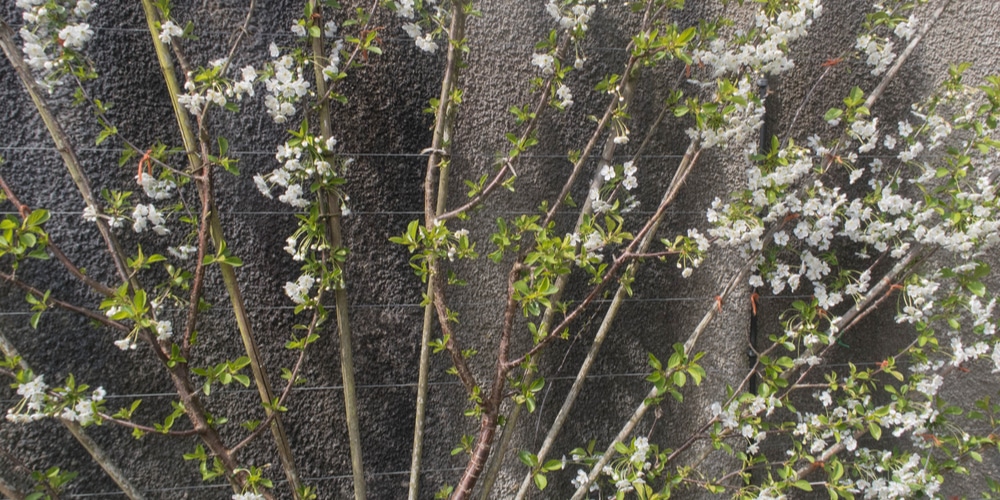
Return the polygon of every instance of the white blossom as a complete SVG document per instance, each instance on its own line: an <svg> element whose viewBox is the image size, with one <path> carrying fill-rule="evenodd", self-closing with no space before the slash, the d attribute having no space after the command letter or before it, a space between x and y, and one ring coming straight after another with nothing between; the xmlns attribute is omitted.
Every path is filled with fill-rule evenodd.
<svg viewBox="0 0 1000 500"><path fill-rule="evenodd" d="M543 75L552 75L554 72L554 57L549 54L539 54L537 53L532 56L532 65L536 66L541 69Z"/></svg>
<svg viewBox="0 0 1000 500"><path fill-rule="evenodd" d="M433 36L429 33L421 37L416 37L415 42L416 46L422 50L429 53L433 53L437 51L438 46L433 40Z"/></svg>
<svg viewBox="0 0 1000 500"><path fill-rule="evenodd" d="M286 282L284 289L286 294L290 299L297 304L303 304L309 297L310 290L315 282L315 278L309 275L305 274L297 278L296 282Z"/></svg>
<svg viewBox="0 0 1000 500"><path fill-rule="evenodd" d="M175 24L171 19L161 24L161 30L158 36L161 42L162 42L168 45L173 37L181 37L183 34L183 29L179 26Z"/></svg>
<svg viewBox="0 0 1000 500"><path fill-rule="evenodd" d="M93 35L93 31L88 23L81 23L76 25L68 25L59 31L58 37L63 41L64 48L78 49L82 49L85 43L90 40Z"/></svg>

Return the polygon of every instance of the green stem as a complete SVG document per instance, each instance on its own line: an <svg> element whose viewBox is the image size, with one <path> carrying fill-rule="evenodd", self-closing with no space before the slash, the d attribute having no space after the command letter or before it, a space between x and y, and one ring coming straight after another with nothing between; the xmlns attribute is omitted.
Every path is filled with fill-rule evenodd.
<svg viewBox="0 0 1000 500"><path fill-rule="evenodd" d="M209 176L207 170L212 166L204 164L197 151L199 143L186 111L176 99L181 92L168 48L158 37L159 14L150 0L141 0L161 71L168 89L171 102L192 171L201 174L202 179L196 182L203 185ZM240 287L233 267L220 261L219 266L238 326L246 353L250 360L256 386L268 417L272 414L273 392L262 362L240 291ZM271 428L285 475L297 499L301 485L289 442L280 417L276 415L272 420ZM220 249L224 243L223 229L213 199L209 223L211 238L216 249ZM211 188L199 190L202 197L212 197Z"/></svg>
<svg viewBox="0 0 1000 500"><path fill-rule="evenodd" d="M338 263L341 268L340 281L334 292L336 317L341 349L341 372L349 439L355 499L362 500L366 499L366 487L354 373L353 350L346 287L346 281L343 276L343 263ZM323 36L311 38L314 59L313 64L315 72L317 102L321 136L323 144L332 136L332 118L326 83L323 72L326 60ZM321 215L325 223L331 252L344 247L341 226L342 213L339 200L334 192L320 191L320 207ZM322 30L322 17L321 6L317 0L309 0L310 9L313 13L313 25Z"/></svg>
<svg viewBox="0 0 1000 500"><path fill-rule="evenodd" d="M428 225L433 224L439 214L446 211L448 192L448 165L442 166L442 160L450 156L451 138L455 115L455 108L451 101L451 95L457 86L461 55L458 45L464 38L466 14L462 2L453 2L452 23L449 29L449 42L445 73L441 88L425 182L425 218ZM426 398L429 380L430 346L434 314L435 279L428 279L426 292L428 304L425 308L421 338L415 417L408 496L408 500L417 500L419 494L424 434L426 421ZM435 207L430 202L434 198L433 179L435 170L439 172Z"/></svg>

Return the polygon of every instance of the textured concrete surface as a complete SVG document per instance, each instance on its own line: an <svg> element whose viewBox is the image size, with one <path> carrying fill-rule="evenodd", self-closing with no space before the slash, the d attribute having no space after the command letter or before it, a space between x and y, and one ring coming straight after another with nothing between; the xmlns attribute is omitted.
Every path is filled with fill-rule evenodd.
<svg viewBox="0 0 1000 500"><path fill-rule="evenodd" d="M345 221L345 239L351 251L347 272L352 308L361 417L370 499L404 498L411 447L422 286L408 268L406 251L387 242L421 211L424 158L411 156L429 145L431 118L420 111L438 91L443 57L419 52L388 15L382 14L386 53L349 78L345 92L352 100L337 112L336 133L345 152L357 153L347 184L355 215ZM274 367L291 365L292 357L282 348L293 318L280 286L297 275L297 267L281 248L294 223L287 207L258 195L249 177L274 169L273 149L285 136L256 103L237 120L217 115L210 127L238 150L242 177L219 175L219 200L232 250L247 262L238 272L266 360ZM466 101L458 115L453 179L473 178L491 171L491 156L507 146L503 134L514 125L507 107L526 101L532 46L551 26L542 2L493 0L480 3L483 16L469 23L470 66L463 80ZM38 331L28 329L22 293L0 285L0 327L51 384L69 374L118 396L108 407L128 404L131 394L145 394L137 419L156 422L169 408L171 384L144 351L122 352L112 346L113 335L66 314L46 314ZM83 205L7 61L0 64L0 154L7 160L2 173L26 204L55 212L49 231L73 259L97 278L110 279L110 264L93 228L78 217ZM643 372L647 351L666 358L672 343L684 340L735 267L733 257L718 251L687 281L670 265L647 265L634 302L628 302L592 373L603 375ZM103 1L91 19L98 32L89 50L103 77L91 85L94 95L115 104L110 116L134 143L179 142L138 2ZM348 498L351 490L346 426L344 422L336 332L328 328L310 354L305 374L314 390L298 392L290 402L287 424L302 475L321 488L321 498ZM991 0L956 0L874 110L887 124L906 114L908 105L933 89L950 62L972 61L976 76L1000 69L1000 5ZM668 404L654 429L649 418L637 430L666 446L676 445L703 420L706 408L746 373L747 291L742 290L702 338L710 378L702 387L685 390L685 405ZM621 71L626 30L638 21L615 4L593 20L588 67L569 78L577 103L566 113L543 120L537 155L561 155L587 141L592 125L585 117L603 108L603 97L583 92L608 72ZM152 498L225 498L227 488L204 488L194 464L179 459L196 441L149 436L137 442L119 428L106 426L89 430ZM828 0L823 18L793 50L798 67L774 84L773 109L776 130L782 132L821 70L820 63L848 51L868 1ZM57 466L81 473L69 491L79 494L116 490L63 429L50 421L20 427L0 420L0 476L23 485L25 471L15 468L12 456L34 468ZM477 423L459 416L467 401L444 369L451 363L439 356L434 358L423 485L426 499L444 482L456 483L465 458L449 454L462 432L474 432ZM490 373L507 268L484 261L454 266L471 286L449 293L462 322L457 331L466 346L480 350L473 369L482 377ZM598 377L586 386L553 456L595 439L602 448L648 389L637 376ZM542 198L558 188L569 168L565 159L541 157L521 163L517 194L500 193L466 226L485 254L496 214L534 210ZM737 157L715 153L705 156L661 231L663 237L706 225L703 214L712 199L741 184L744 167ZM195 65L222 56L232 28L242 20L246 2L235 0L177 2L176 18L195 20L201 39L187 47ZM134 171L117 168L116 142L92 148L97 128L88 110L60 107L60 117L75 138L95 186L128 186ZM210 274L208 300L218 306L207 315L198 355L205 364L240 355L241 347L218 274ZM260 1L238 64L263 60L270 41L291 42L287 27L302 6L295 0ZM642 207L651 211L671 176L687 143L681 122L668 121L654 141L654 159L642 164L643 171L658 173L643 180ZM876 83L858 61L848 61L824 81L798 121L796 134L821 125L818 116L855 84L869 89ZM905 340L887 312L850 336L843 360L877 360ZM597 309L574 329L575 341L558 344L545 356L542 371L547 377L574 375L604 311ZM681 68L669 65L643 74L632 129L643 131ZM548 385L543 408L520 422L517 447L536 449L571 382L557 379ZM18 273L63 298L94 305L97 300L50 263L33 263ZM218 413L245 414L258 407L256 392L227 389L214 394L209 407ZM514 458L507 458L495 498L507 498L526 469ZM244 463L278 464L266 437L240 455ZM959 394L980 394L994 379L959 378L944 388ZM553 474L544 498L563 498L575 469ZM715 2L691 2L681 23L719 10ZM781 300L762 304L763 317L776 318L788 305ZM4 0L0 12L8 22L17 22L13 0ZM123 243L131 246L140 241L123 230ZM461 202L465 190L455 187L451 202ZM762 337L777 327L776 322L763 322ZM579 296L583 284L577 282L567 295ZM267 474L280 480L280 468L275 464ZM968 493L958 486L947 486L948 494ZM234 439L240 431L232 425L224 434Z"/></svg>

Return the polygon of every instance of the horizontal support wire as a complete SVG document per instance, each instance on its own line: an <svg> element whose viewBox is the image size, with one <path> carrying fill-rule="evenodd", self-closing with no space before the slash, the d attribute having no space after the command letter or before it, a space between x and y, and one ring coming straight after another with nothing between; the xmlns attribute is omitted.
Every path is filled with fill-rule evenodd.
<svg viewBox="0 0 1000 500"><path fill-rule="evenodd" d="M678 297L624 298L619 301L626 303L662 303L718 300L716 296L694 296L692 297ZM427 304L419 303L358 303L349 305L349 307L356 308L384 309L393 308L424 308ZM298 306L288 305L286 306L253 306L247 307L247 311L270 311L293 310ZM812 298L814 295L781 295L777 296L759 296L758 300L787 300ZM481 301L454 301L452 306L486 306L495 305L495 302ZM0 311L0 317L9 316L28 316L34 314L38 311ZM76 315L77 313L60 309L51 309L44 312L43 316L48 314L69 315ZM172 308L160 308L163 312L186 313L188 309ZM589 303L594 304L608 304L614 301L613 299L596 299ZM332 309L332 304L324 306Z"/></svg>
<svg viewBox="0 0 1000 500"><path fill-rule="evenodd" d="M482 52L496 52L500 49L512 52L523 52L527 54L534 53L534 43L523 44L509 43L490 43L482 48ZM90 26L91 31L100 32L136 34L149 35L149 28L138 28L107 26ZM262 37L282 39L287 39L292 42L296 42L301 38L290 31L284 32L255 31L250 27L247 31L250 37ZM380 37L380 42L383 46L389 43L398 44L415 44L415 38L400 36L398 37ZM237 32L236 28L229 30L196 31L192 34L200 37L207 36L232 36ZM603 46L601 47L587 47L586 51L607 52L625 52L630 50L626 47ZM431 53L421 51L422 56L429 58L446 59L446 51ZM23 24L12 24L11 27L15 32L19 31ZM331 41L340 37L325 37Z"/></svg>
<svg viewBox="0 0 1000 500"><path fill-rule="evenodd" d="M418 211L352 211L350 215L344 216L345 220L357 216L393 216L397 215L414 216L422 216L424 212ZM235 215L239 216L280 215L309 215L305 212L289 211L219 211L220 216L228 216ZM538 211L500 211L491 213L491 215L502 216L539 215ZM82 211L49 211L50 216L82 216ZM666 214L683 215L704 215L706 211L692 211L668 210ZM654 211L633 211L628 214L637 215L653 215ZM0 211L0 216L7 215L20 215L15 211ZM564 211L556 213L558 215L578 215L578 212Z"/></svg>
<svg viewBox="0 0 1000 500"><path fill-rule="evenodd" d="M361 152L341 152L335 153L341 157L408 158L427 158L430 153L380 152ZM44 146L0 146L0 151L43 151L58 153L57 148ZM115 153L119 154L127 150L123 148L97 147L82 147L74 149L76 152ZM489 153L449 154L451 158L465 159L498 158L503 155L499 153ZM276 151L268 150L232 150L228 152L235 156L243 155L260 156L274 156ZM549 159L553 158L566 159L569 155L556 153L525 153L517 156L521 158L536 158ZM643 155L642 159L676 159L683 158L683 154L664 154L660 155ZM621 154L614 157L621 159L631 158L632 155ZM600 157L592 156L588 160L599 161ZM888 158L895 158L895 156L882 156Z"/></svg>
<svg viewBox="0 0 1000 500"><path fill-rule="evenodd" d="M142 399L176 397L177 393L169 392L161 392L157 393L107 394L104 400L125 399ZM649 376L650 372L626 372L624 373L598 374L586 376L586 380L637 378ZM417 382L405 383L359 384L355 386L359 389L393 389L417 387ZM292 387L292 393L339 391L343 389L343 385L324 385L322 386L298 387ZM813 367L818 369L831 368L843 368L851 366L859 367L881 365L882 361L873 361L871 362L837 363L820 364ZM245 394L257 394L257 389L225 389L213 391L212 396L237 396ZM576 380L575 375L545 377L548 382L562 382ZM462 384L457 380L429 382L431 386L457 386ZM0 404L7 405L17 403L21 399L0 399Z"/></svg>
<svg viewBox="0 0 1000 500"><path fill-rule="evenodd" d="M148 489L140 490L145 493L160 493L179 492L197 490L216 489L231 488L231 485L224 483L223 484L201 485L184 486L161 488ZM69 494L65 495L66 498L92 498L96 497L121 496L125 494L120 491L110 491L106 492L97 492ZM353 474L344 474L340 475L332 475L313 477L303 477L302 480L308 482L316 482L349 479L353 479ZM442 472L454 472L464 470L464 467L453 467L451 468L427 469L421 471L421 475L426 474ZM406 475L411 474L409 470L403 471L396 471L374 472L370 475L377 476L383 476ZM286 480L273 481L277 484L286 484Z"/></svg>
<svg viewBox="0 0 1000 500"><path fill-rule="evenodd" d="M387 157L424 158L428 157L430 153L376 152L337 152L338 156L349 157ZM38 146L0 146L0 151L46 151L58 153L56 147ZM499 152L488 154L484 153L450 154L451 158L467 159L480 158L497 158L503 155ZM82 147L74 150L78 152L120 153L126 150L125 148L93 147ZM567 154L551 153L525 153L518 155L518 158L567 158ZM269 150L231 150L230 153L234 155L266 155L271 156L275 155L275 151ZM683 158L684 154L662 154L658 155L642 155L641 159L676 159ZM857 159L895 159L899 155L883 154L881 155L859 155ZM632 158L633 155L621 154L614 157L621 159ZM591 156L590 160L599 161L601 157Z"/></svg>

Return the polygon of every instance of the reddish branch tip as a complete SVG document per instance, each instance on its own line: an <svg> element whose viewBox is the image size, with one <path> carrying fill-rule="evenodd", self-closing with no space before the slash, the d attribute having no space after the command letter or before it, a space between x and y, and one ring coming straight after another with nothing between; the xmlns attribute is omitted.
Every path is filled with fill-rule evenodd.
<svg viewBox="0 0 1000 500"><path fill-rule="evenodd" d="M835 66L843 61L843 57L839 57L837 58L828 59L828 60L821 64L821 67L825 67L823 68Z"/></svg>
<svg viewBox="0 0 1000 500"><path fill-rule="evenodd" d="M150 159L151 149L148 149L140 160L138 164L137 180L138 184L142 185L142 178L144 171L144 166L149 169L149 175L153 176L152 169L152 163Z"/></svg>

